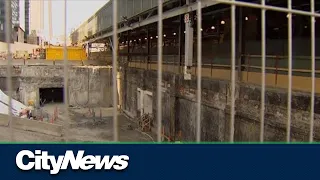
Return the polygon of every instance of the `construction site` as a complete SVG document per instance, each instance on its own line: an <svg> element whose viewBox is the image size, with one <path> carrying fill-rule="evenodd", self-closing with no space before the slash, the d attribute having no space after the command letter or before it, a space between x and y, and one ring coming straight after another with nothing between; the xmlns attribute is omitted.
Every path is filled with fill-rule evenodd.
<svg viewBox="0 0 320 180"><path fill-rule="evenodd" d="M320 52L315 47L319 44L320 2L307 3L302 0L296 0L289 4L287 0L246 1L178 0L120 0L114 1L110 0L100 9L70 34L71 45L56 46L48 44L36 47L37 57L19 58L6 54L0 62L0 141L63 142L107 142L111 141L136 142L160 141L165 142L260 142L304 142L320 140Z"/></svg>

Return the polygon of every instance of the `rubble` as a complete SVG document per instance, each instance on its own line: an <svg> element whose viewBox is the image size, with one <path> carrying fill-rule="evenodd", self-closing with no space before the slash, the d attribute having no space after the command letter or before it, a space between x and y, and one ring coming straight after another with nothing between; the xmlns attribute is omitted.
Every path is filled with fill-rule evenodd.
<svg viewBox="0 0 320 180"><path fill-rule="evenodd" d="M8 114L9 112L9 108L8 110L9 104L9 98L1 89L0 91L0 113L3 114ZM21 112L28 107L26 106L20 102L14 99L12 99L11 102L11 113L15 116L19 117L20 113Z"/></svg>
<svg viewBox="0 0 320 180"><path fill-rule="evenodd" d="M49 121L49 119L52 119L47 112L41 111L43 110L39 108L35 108L32 106L26 106L20 102L14 99L12 99L11 102L12 102L11 107L12 105L11 109L12 115L13 115L17 117L24 118L32 120L39 120L41 121L45 120ZM8 116L9 110L9 98L4 92L0 90L0 114L7 114ZM56 119L56 113L54 116L55 116Z"/></svg>

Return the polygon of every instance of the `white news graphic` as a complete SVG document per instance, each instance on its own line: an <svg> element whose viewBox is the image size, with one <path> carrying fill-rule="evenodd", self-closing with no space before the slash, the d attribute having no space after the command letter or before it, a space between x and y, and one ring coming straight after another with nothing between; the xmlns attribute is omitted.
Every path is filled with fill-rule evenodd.
<svg viewBox="0 0 320 180"><path fill-rule="evenodd" d="M17 154L16 159L16 164L21 170L26 171L34 169L37 170L45 170L50 171L51 175L58 174L61 170L65 170L68 168L69 164L73 170L78 170L80 169L85 171L93 168L97 170L108 170L113 169L119 171L123 170L127 168L129 164L129 156L125 155L104 156L96 155L95 156L91 155L84 155L85 151L82 150L77 152L76 156L73 151L70 150L66 151L65 155L61 155L57 157L52 155L48 155L48 151L35 150L34 152L27 150L22 150ZM23 159L28 158L28 161L24 162Z"/></svg>

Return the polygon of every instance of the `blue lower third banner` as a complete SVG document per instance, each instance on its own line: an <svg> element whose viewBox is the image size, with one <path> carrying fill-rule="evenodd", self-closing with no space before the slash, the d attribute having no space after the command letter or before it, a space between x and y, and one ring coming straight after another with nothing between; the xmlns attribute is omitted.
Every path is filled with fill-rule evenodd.
<svg viewBox="0 0 320 180"><path fill-rule="evenodd" d="M93 179L115 179L119 180L124 179L140 180L145 179L152 180L157 179L162 180L177 179L220 179L224 180L239 179L247 180L250 179L258 180L291 179L320 179L320 145L278 145L212 144L121 144L114 145L112 144L37 144L33 145L29 144L1 144L1 179L30 179L34 180L39 179L43 180L52 179Z"/></svg>

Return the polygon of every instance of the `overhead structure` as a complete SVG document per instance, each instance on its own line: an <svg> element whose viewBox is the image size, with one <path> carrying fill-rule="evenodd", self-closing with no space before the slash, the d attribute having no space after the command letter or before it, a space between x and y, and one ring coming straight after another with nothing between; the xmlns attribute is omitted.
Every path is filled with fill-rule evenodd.
<svg viewBox="0 0 320 180"><path fill-rule="evenodd" d="M93 42L93 40L98 40L95 38L99 37L99 39L108 32L112 32L112 1L110 1L100 9L77 29L71 34L72 43L79 43L88 41ZM158 0L118 0L118 7L122 9L118 11L118 23L121 23L121 26L119 30L125 27L129 28L133 28L132 25L143 20L148 19L155 14L156 14L157 10L156 8L158 4ZM175 3L179 2L179 0L163 0L164 6L169 6Z"/></svg>

